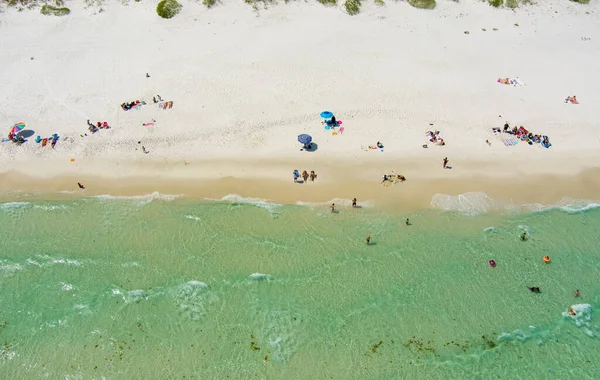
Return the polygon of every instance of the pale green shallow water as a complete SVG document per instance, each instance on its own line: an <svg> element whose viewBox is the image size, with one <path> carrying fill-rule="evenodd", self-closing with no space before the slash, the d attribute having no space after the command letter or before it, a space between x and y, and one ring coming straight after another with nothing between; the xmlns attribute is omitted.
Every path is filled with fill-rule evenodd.
<svg viewBox="0 0 600 380"><path fill-rule="evenodd" d="M88 199L60 202L0 203L0 344L0 377L6 379L234 379L257 378L282 379L380 379L403 378L442 379L503 379L599 378L600 320L596 315L600 302L599 208L573 213L559 209L523 214L468 215L430 210L408 215L385 212L375 207L358 209L342 208L338 214L327 213L327 206L277 206L258 204L139 199ZM580 315L575 319L562 315L574 303ZM523 228L530 230L531 240L522 243L518 238ZM531 294L526 286L540 286L542 294ZM373 234L374 245L365 245L366 234ZM545 253L553 258L551 264L542 264ZM486 264L492 258L499 263L495 269ZM581 289L581 299L573 297L574 289ZM408 216L414 224L408 227L402 221Z"/></svg>

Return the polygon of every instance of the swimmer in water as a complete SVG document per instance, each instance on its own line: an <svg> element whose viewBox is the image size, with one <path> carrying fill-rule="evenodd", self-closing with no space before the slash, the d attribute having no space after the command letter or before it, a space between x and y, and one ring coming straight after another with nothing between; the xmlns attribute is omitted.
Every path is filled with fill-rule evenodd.
<svg viewBox="0 0 600 380"><path fill-rule="evenodd" d="M574 316L576 316L577 315L575 310L570 307L568 307L568 311L569 315Z"/></svg>
<svg viewBox="0 0 600 380"><path fill-rule="evenodd" d="M522 232L521 239L523 241L525 241L527 237L527 233L525 231L523 234Z"/></svg>
<svg viewBox="0 0 600 380"><path fill-rule="evenodd" d="M529 290L534 293L539 293L541 292L539 287L529 287Z"/></svg>
<svg viewBox="0 0 600 380"><path fill-rule="evenodd" d="M366 244L369 245L370 243L371 238L371 234L369 234L366 239Z"/></svg>
<svg viewBox="0 0 600 380"><path fill-rule="evenodd" d="M580 295L580 291L577 289L575 292L575 297L579 297Z"/></svg>

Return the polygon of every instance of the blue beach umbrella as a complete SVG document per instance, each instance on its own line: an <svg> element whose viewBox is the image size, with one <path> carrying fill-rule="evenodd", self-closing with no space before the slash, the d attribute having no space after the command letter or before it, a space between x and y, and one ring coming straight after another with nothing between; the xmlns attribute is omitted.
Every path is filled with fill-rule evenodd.
<svg viewBox="0 0 600 380"><path fill-rule="evenodd" d="M312 139L312 138L310 135L306 134L302 134L298 136L298 141L303 144L307 144L311 143Z"/></svg>
<svg viewBox="0 0 600 380"><path fill-rule="evenodd" d="M329 111L324 111L322 112L321 112L320 116L325 119L329 119L329 118L333 117L333 113Z"/></svg>

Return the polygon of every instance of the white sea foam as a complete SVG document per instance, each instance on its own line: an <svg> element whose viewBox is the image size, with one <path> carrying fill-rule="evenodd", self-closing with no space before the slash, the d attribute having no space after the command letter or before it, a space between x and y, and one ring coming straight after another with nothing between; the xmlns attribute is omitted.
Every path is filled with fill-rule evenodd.
<svg viewBox="0 0 600 380"><path fill-rule="evenodd" d="M112 294L121 297L126 304L131 303L135 303L139 302L143 300L146 300L150 297L146 291L140 289L127 291L115 288L116 289L112 289Z"/></svg>
<svg viewBox="0 0 600 380"><path fill-rule="evenodd" d="M73 285L68 283L61 282L60 284L61 286L61 290L65 291L69 291L73 290Z"/></svg>
<svg viewBox="0 0 600 380"><path fill-rule="evenodd" d="M600 208L600 203L594 201L578 200L569 198L565 198L553 205L543 205L538 203L513 205L497 201L482 192L470 192L458 195L436 194L432 197L431 203L432 207L445 211L458 212L470 215L478 215L490 212L545 212L553 210L558 210L570 214L585 212L593 209Z"/></svg>
<svg viewBox="0 0 600 380"><path fill-rule="evenodd" d="M140 265L139 263L135 262L131 262L129 263L123 263L122 262L121 267L126 268L139 267Z"/></svg>
<svg viewBox="0 0 600 380"><path fill-rule="evenodd" d="M272 275L268 274L254 273L249 276L249 277L251 280L260 281L266 280L268 281L272 279Z"/></svg>
<svg viewBox="0 0 600 380"><path fill-rule="evenodd" d="M16 263L12 263L5 260L0 260L0 274L4 273L9 274L16 273L14 272L20 271L23 269L20 265Z"/></svg>
<svg viewBox="0 0 600 380"><path fill-rule="evenodd" d="M56 258L46 255L35 255L36 259L32 259L30 258L26 259L26 263L30 265L38 266L39 267L43 267L60 264L72 266L83 266L82 263L77 260L71 259L60 258Z"/></svg>
<svg viewBox="0 0 600 380"><path fill-rule="evenodd" d="M216 300L216 296L212 293L207 285L200 281L190 281L177 287L174 296L182 313L190 319L193 320L199 320L208 312L207 307Z"/></svg>
<svg viewBox="0 0 600 380"><path fill-rule="evenodd" d="M589 333L586 330L586 334L593 333L590 329L592 326L592 306L589 304L575 304L570 307L574 310L576 315L570 315L567 310L562 313L563 318L565 319L574 321L577 326L589 330Z"/></svg>
<svg viewBox="0 0 600 380"><path fill-rule="evenodd" d="M52 211L66 209L66 206L64 205L34 205L33 208L36 209L47 211Z"/></svg>
<svg viewBox="0 0 600 380"><path fill-rule="evenodd" d="M151 203L156 200L163 201L172 201L183 196L181 195L162 194L158 192L152 192L154 193L144 195L132 196L125 196L103 195L93 196L89 198L98 199L104 201L131 201L135 202L139 206L143 206Z"/></svg>
<svg viewBox="0 0 600 380"><path fill-rule="evenodd" d="M484 229L483 232L490 233L494 233L499 232L499 229L495 227L488 227Z"/></svg>
<svg viewBox="0 0 600 380"><path fill-rule="evenodd" d="M192 215L185 215L185 218L188 219L196 221L200 221L201 219L202 218Z"/></svg>
<svg viewBox="0 0 600 380"><path fill-rule="evenodd" d="M0 203L0 209L8 212L13 211L19 209L28 208L32 205L31 204L30 202L8 202L4 203Z"/></svg>
<svg viewBox="0 0 600 380"><path fill-rule="evenodd" d="M258 198L248 198L235 194L229 194L220 199L204 198L207 200L223 202L228 203L235 205L240 204L249 204L266 210L271 213L275 212L279 208L283 205L271 202L264 199Z"/></svg>

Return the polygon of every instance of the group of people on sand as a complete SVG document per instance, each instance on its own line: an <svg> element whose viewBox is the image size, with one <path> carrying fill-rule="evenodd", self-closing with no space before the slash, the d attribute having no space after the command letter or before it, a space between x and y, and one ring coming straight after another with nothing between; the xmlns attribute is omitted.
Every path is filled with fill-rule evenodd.
<svg viewBox="0 0 600 380"><path fill-rule="evenodd" d="M96 133L98 130L103 129L110 129L110 127L106 121L102 122L99 121L95 124L91 123L89 119L87 121L88 126L88 130L92 133Z"/></svg>
<svg viewBox="0 0 600 380"><path fill-rule="evenodd" d="M439 129L435 131L427 131L426 135L428 136L429 141L436 145L445 146L445 142L443 138L441 137Z"/></svg>
<svg viewBox="0 0 600 380"><path fill-rule="evenodd" d="M143 101L136 100L136 101L122 103L121 106L122 109L126 111L131 110L129 109L135 108L140 105L144 105L147 104Z"/></svg>
<svg viewBox="0 0 600 380"><path fill-rule="evenodd" d="M18 144L16 145L20 145L26 141L24 137L20 135L16 134L18 133L9 132L8 137L8 139L12 142Z"/></svg>
<svg viewBox="0 0 600 380"><path fill-rule="evenodd" d="M545 147L549 147L550 145L549 137L537 134L530 132L522 126L513 126L512 130L508 122L504 124L503 132L511 134L517 137L531 145L534 143L539 143ZM493 131L498 132L500 128L494 128Z"/></svg>
<svg viewBox="0 0 600 380"><path fill-rule="evenodd" d="M406 177L402 175L394 174L384 174L381 181L382 183L390 181L393 182L397 181L401 181L402 182L406 180Z"/></svg>
<svg viewBox="0 0 600 380"><path fill-rule="evenodd" d="M314 170L310 170L310 175L305 169L301 174L297 171L299 170L294 170L293 174L294 178L294 182L297 183L299 178L302 177L305 184L307 182L310 177L310 179L311 183L312 181L313 183L317 176Z"/></svg>
<svg viewBox="0 0 600 380"><path fill-rule="evenodd" d="M569 102L573 104L579 104L579 103L575 95L573 96L569 96L566 98L565 99L565 103L569 103Z"/></svg>

